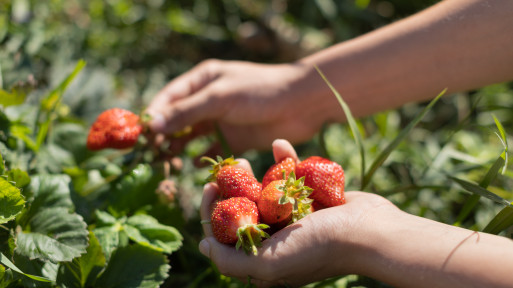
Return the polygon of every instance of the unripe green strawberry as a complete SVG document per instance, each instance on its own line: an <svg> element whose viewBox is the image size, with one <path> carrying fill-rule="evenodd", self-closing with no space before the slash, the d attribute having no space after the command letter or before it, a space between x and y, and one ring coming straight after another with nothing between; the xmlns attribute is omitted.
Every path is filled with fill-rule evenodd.
<svg viewBox="0 0 513 288"><path fill-rule="evenodd" d="M277 163L271 166L266 172L262 180L262 187L265 188L268 184L272 182L272 181L285 179L284 174L287 178L290 173L295 171L296 163L294 159L290 157L286 157L286 158Z"/></svg>
<svg viewBox="0 0 513 288"><path fill-rule="evenodd" d="M339 164L328 159L317 156L312 156L299 163L296 167L296 173L297 177L305 177L305 185L313 189L313 191L309 197L319 204L325 207L331 207L341 205L345 203L344 189L345 181L344 170Z"/></svg>
<svg viewBox="0 0 513 288"><path fill-rule="evenodd" d="M246 253L252 253L257 256L257 247L261 246L262 238L267 238L270 236L263 230L270 227L267 225L258 223L259 219L258 209L254 202L244 197L235 197L222 200L216 203L211 216L211 223L214 236L219 242L232 245L235 244L238 250L241 246Z"/></svg>
<svg viewBox="0 0 513 288"><path fill-rule="evenodd" d="M87 148L90 150L99 150L109 148L120 149L124 149L132 147L136 144L139 136L142 131L143 127L140 122L140 117L130 111L118 108L113 108L105 111L100 114L92 125L89 132L87 140Z"/></svg>
<svg viewBox="0 0 513 288"><path fill-rule="evenodd" d="M241 197L245 197L252 201L256 202L260 198L262 186L258 180L248 171L240 167L234 166L237 162L231 157L223 160L220 156L216 161L207 157L201 158L212 163L211 174L208 179L210 181L215 181L218 185L222 198Z"/></svg>
<svg viewBox="0 0 513 288"><path fill-rule="evenodd" d="M304 181L304 178L297 179L292 171L287 179L271 181L262 191L262 194L257 203L262 222L270 225L280 223L287 219L290 221L295 222L310 213L310 206L311 200L307 198L311 191L311 189L303 185Z"/></svg>

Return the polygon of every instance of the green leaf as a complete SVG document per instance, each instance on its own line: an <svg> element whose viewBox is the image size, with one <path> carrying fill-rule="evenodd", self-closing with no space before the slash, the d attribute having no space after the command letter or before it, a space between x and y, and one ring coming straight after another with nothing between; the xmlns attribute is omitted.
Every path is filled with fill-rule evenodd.
<svg viewBox="0 0 513 288"><path fill-rule="evenodd" d="M57 87L52 90L42 99L41 104L41 109L48 111L53 111L59 103L62 96L67 87L85 66L86 62L82 60L79 60L76 65L74 69Z"/></svg>
<svg viewBox="0 0 513 288"><path fill-rule="evenodd" d="M51 282L51 280L44 277L37 276L33 275L27 274L23 272L10 261L6 256L1 253L0 254L0 263L2 263L2 264L16 272L26 276L34 280L45 282Z"/></svg>
<svg viewBox="0 0 513 288"><path fill-rule="evenodd" d="M57 285L64 288L71 287L94 287L94 282L99 273L104 267L106 263L106 259L103 253L98 240L95 236L93 232L89 232L89 245L85 254L78 258L73 259L73 261L61 263L57 278Z"/></svg>
<svg viewBox="0 0 513 288"><path fill-rule="evenodd" d="M56 207L73 208L73 205L70 194L70 178L66 175L36 175L31 177L30 189L33 193L34 198L30 207L30 211L34 213L40 209L49 207L56 208Z"/></svg>
<svg viewBox="0 0 513 288"><path fill-rule="evenodd" d="M501 197L478 185L458 178L452 176L448 176L449 178L458 183L461 187L470 192L474 194L476 194L489 199L497 203L507 206L511 206L513 207L510 203Z"/></svg>
<svg viewBox="0 0 513 288"><path fill-rule="evenodd" d="M170 267L167 262L167 259L165 255L156 251L140 245L133 245L125 247L118 248L113 254L106 269L99 278L96 283L96 287L100 288L105 287L128 287L151 288L156 288L160 286L168 276L168 271Z"/></svg>
<svg viewBox="0 0 513 288"><path fill-rule="evenodd" d="M70 261L75 258L86 252L86 248L88 244L88 235L87 226L80 215L69 213L67 208L58 207L42 209L31 218L29 223L31 232L20 232L17 236L17 243L16 252L31 259L40 259L44 261L50 261L55 263L63 261Z"/></svg>
<svg viewBox="0 0 513 288"><path fill-rule="evenodd" d="M19 214L20 214L24 207L25 201L19 189L14 186L4 178L0 177L0 224L6 223L14 219Z"/></svg>
<svg viewBox="0 0 513 288"><path fill-rule="evenodd" d="M148 215L144 215L135 215L129 218L124 226L124 229L130 239L143 246L146 246L157 251L168 253L171 253L177 250L181 247L183 238L181 234L173 227L161 224L154 218Z"/></svg>
<svg viewBox="0 0 513 288"><path fill-rule="evenodd" d="M316 69L326 83L329 87L336 97L344 112L348 122L349 126L354 138L355 142L360 154L361 162L361 175L362 179L364 178L365 168L366 170L365 163L365 154L364 150L362 137L356 121L352 115L350 108L330 82L325 76L319 68L315 66Z"/></svg>
<svg viewBox="0 0 513 288"><path fill-rule="evenodd" d="M512 226L513 224L513 206L509 205L508 205L501 210L489 223L483 230L483 232L494 234L498 234L502 231Z"/></svg>
<svg viewBox="0 0 513 288"><path fill-rule="evenodd" d="M23 141L27 147L33 151L37 151L39 149L38 148L35 141L31 138L31 134L32 132L30 128L23 124L15 123L14 123L10 126L10 130L11 136L12 136L19 139Z"/></svg>
<svg viewBox="0 0 513 288"><path fill-rule="evenodd" d="M0 154L0 175L5 175L5 166L3 157L1 153Z"/></svg>
<svg viewBox="0 0 513 288"><path fill-rule="evenodd" d="M421 120L431 109L435 104L445 93L447 89L444 89L441 93L436 96L407 126L399 133L396 137L376 158L363 178L362 182L361 189L364 190L370 182L373 176L376 171L385 161L392 152L408 134Z"/></svg>
<svg viewBox="0 0 513 288"><path fill-rule="evenodd" d="M23 188L29 184L30 182L30 178L27 172L24 171L20 169L12 169L7 172L8 179L6 180L13 182L17 188Z"/></svg>
<svg viewBox="0 0 513 288"><path fill-rule="evenodd" d="M494 120L497 127L499 131L500 135L498 135L504 148L504 150L501 156L504 160L504 163L502 173L504 174L506 170L508 163L508 144L506 134L504 128L497 118L493 115Z"/></svg>
<svg viewBox="0 0 513 288"><path fill-rule="evenodd" d="M5 107L18 105L23 104L26 98L27 94L17 89L13 89L10 93L2 89L0 89L0 105Z"/></svg>
<svg viewBox="0 0 513 288"><path fill-rule="evenodd" d="M121 246L122 241L121 240L121 236L120 234L122 227L121 225L115 225L111 226L108 226L94 229L93 231L98 241L107 260L108 261L115 250L116 249Z"/></svg>
<svg viewBox="0 0 513 288"><path fill-rule="evenodd" d="M499 171L505 162L502 156L497 158L497 159L479 184L480 187L487 188L491 182L495 179L499 172ZM480 194L472 194L467 200L464 205L457 218L455 225L459 225L470 213L478 203L480 199Z"/></svg>

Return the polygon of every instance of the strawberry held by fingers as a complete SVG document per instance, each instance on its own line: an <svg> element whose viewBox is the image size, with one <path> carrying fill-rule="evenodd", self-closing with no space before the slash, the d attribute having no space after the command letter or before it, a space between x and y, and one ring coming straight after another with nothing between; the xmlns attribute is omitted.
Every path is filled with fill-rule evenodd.
<svg viewBox="0 0 513 288"><path fill-rule="evenodd" d="M118 108L112 108L101 113L91 127L87 139L87 148L90 150L99 150L109 148L120 149L124 149L132 147L136 144L139 136L142 131L143 127L140 122L140 117L130 111Z"/></svg>
<svg viewBox="0 0 513 288"><path fill-rule="evenodd" d="M208 179L210 181L215 181L218 185L222 198L241 197L245 197L254 202L255 202L260 198L262 186L254 176L248 171L240 167L234 166L238 162L232 157L223 160L219 155L217 161L208 157L202 157L202 160L209 161L212 165L211 174Z"/></svg>
<svg viewBox="0 0 513 288"><path fill-rule="evenodd" d="M238 250L241 246L246 253L252 253L257 256L257 249L261 244L262 238L267 238L270 236L262 230L270 227L264 224L258 224L259 215L257 207L255 203L244 197L233 197L228 199L222 200L217 202L213 210L211 217L211 223L214 236L219 242L232 245L235 244Z"/></svg>
<svg viewBox="0 0 513 288"><path fill-rule="evenodd" d="M339 164L328 159L317 156L312 156L299 163L296 167L296 173L297 177L305 177L305 185L313 189L313 191L309 197L319 204L325 207L331 207L341 205L345 203L344 190L345 181L344 170Z"/></svg>
<svg viewBox="0 0 513 288"><path fill-rule="evenodd" d="M262 187L264 188L271 182L277 180L283 180L284 178L284 173L287 177L290 173L295 171L296 164L295 160L291 157L287 157L280 161L281 162L276 163L269 168L266 172L262 180Z"/></svg>
<svg viewBox="0 0 513 288"><path fill-rule="evenodd" d="M310 213L310 205L312 201L311 199L307 198L312 190L308 187L304 186L304 178L296 179L294 172L291 172L287 179L277 180L271 182L262 190L262 194L260 198L257 202L257 206L259 210L262 222L270 225L281 223L288 219L290 221L295 222Z"/></svg>

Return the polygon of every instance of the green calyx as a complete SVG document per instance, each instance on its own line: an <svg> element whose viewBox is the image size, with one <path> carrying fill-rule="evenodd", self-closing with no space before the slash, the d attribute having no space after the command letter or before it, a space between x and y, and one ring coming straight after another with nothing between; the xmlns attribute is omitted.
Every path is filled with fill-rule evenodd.
<svg viewBox="0 0 513 288"><path fill-rule="evenodd" d="M234 165L238 163L239 162L235 160L233 156L228 158L224 159L220 156L217 156L215 161L213 158L212 158L205 156L204 155L201 159L202 162L207 162L211 164L212 164L212 168L209 170L210 174L208 178L207 177L207 181L211 182L215 181L218 173L222 167L227 166Z"/></svg>
<svg viewBox="0 0 513 288"><path fill-rule="evenodd" d="M263 224L249 224L242 226L238 228L237 233L238 240L236 244L236 248L237 250L242 247L246 254L252 253L255 257L258 253L257 248L261 247L261 243L264 238L268 238L271 236L263 230L269 228L269 225Z"/></svg>
<svg viewBox="0 0 513 288"><path fill-rule="evenodd" d="M297 180L294 172L290 172L289 176L287 177L284 171L284 179L287 181L282 185L277 185L276 189L283 192L283 196L279 200L279 204L284 205L288 203L291 203L293 207L292 212L292 222L296 222L307 215L311 213L310 207L313 200L308 198L312 192L314 190L304 185L305 176L298 179Z"/></svg>

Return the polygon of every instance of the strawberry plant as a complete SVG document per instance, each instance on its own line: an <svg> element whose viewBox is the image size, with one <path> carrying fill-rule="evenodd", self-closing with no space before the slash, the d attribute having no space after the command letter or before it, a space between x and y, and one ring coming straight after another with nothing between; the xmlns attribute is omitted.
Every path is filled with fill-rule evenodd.
<svg viewBox="0 0 513 288"><path fill-rule="evenodd" d="M178 250L182 245L183 237L176 228L162 223L155 217L157 209L165 209L154 192L163 176L157 164L151 162L139 161L141 150L93 152L87 148L97 149L103 144L96 140L87 142L88 132L87 125L62 112L65 107L61 100L63 93L86 63L80 61L72 72L56 87L35 101L28 100L28 91L15 88L9 91L2 90L0 101L0 125L2 129L0 135L0 287L159 287L168 277L170 272L169 255ZM109 137L106 147L125 148L133 145L140 131L138 126L131 139L121 144ZM134 116L122 113L102 124L102 128L116 123L114 130L120 131L119 120Z"/></svg>

